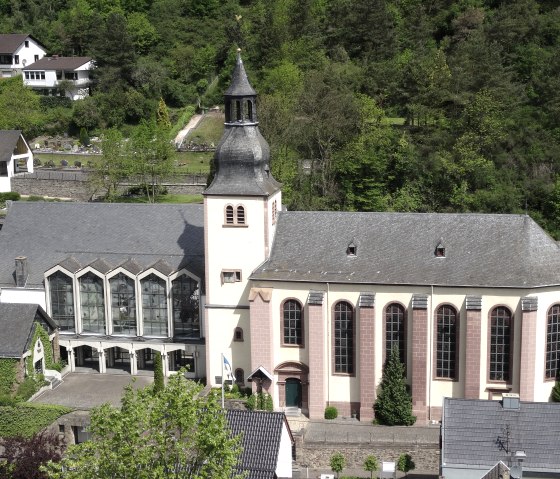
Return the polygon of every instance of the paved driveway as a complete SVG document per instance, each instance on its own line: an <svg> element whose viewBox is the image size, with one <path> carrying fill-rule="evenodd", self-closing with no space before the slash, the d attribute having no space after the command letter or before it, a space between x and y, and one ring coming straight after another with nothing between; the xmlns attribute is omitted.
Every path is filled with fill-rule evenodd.
<svg viewBox="0 0 560 479"><path fill-rule="evenodd" d="M143 387L152 383L154 378L145 376L134 376L134 381L132 376L122 374L72 373L65 376L62 383L53 390L48 390L33 400L33 402L55 404L66 406L82 410L91 408L105 403L109 403L116 406L120 405L120 399L123 393L123 388L132 382L135 388Z"/></svg>

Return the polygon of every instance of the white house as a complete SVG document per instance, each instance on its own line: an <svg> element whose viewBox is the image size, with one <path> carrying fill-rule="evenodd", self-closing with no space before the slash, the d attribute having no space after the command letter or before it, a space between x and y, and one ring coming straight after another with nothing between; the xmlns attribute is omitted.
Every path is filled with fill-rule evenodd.
<svg viewBox="0 0 560 479"><path fill-rule="evenodd" d="M52 56L50 57L45 57L27 66L23 70L23 78L24 84L45 95L58 95L62 94L74 100L82 99L89 95L89 88L91 81L90 73L94 66L93 60L89 57L68 57Z"/></svg>
<svg viewBox="0 0 560 479"><path fill-rule="evenodd" d="M11 77L22 73L22 69L31 64L38 61L46 55L46 49L40 42L30 35L26 34L0 34L0 77Z"/></svg>
<svg viewBox="0 0 560 479"><path fill-rule="evenodd" d="M33 154L29 146L23 136L21 130L0 130L0 192L7 192L11 191L11 179L16 173L23 172L33 172Z"/></svg>

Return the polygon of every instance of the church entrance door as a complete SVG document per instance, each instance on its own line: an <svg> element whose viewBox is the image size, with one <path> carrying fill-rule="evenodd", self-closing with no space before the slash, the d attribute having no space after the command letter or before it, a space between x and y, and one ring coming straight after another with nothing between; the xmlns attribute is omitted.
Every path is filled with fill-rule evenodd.
<svg viewBox="0 0 560 479"><path fill-rule="evenodd" d="M301 380L294 378L288 378L285 385L286 391L286 407L301 407L302 389Z"/></svg>

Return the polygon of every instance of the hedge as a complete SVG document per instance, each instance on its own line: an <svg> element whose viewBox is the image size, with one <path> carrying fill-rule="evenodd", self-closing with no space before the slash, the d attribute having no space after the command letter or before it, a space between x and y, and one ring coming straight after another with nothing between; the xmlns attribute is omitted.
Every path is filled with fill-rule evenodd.
<svg viewBox="0 0 560 479"><path fill-rule="evenodd" d="M31 437L51 424L61 416L72 411L72 409L67 407L42 404L26 403L22 403L15 406L0 406L0 437L11 437L18 436Z"/></svg>

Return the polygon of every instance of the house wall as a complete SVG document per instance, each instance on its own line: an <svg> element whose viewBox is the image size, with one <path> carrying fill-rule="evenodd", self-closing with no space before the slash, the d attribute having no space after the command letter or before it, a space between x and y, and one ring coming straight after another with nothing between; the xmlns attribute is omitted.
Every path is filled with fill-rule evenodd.
<svg viewBox="0 0 560 479"><path fill-rule="evenodd" d="M38 304L46 310L46 297L44 289L16 288L15 287L11 288L4 287L0 289L0 302L5 303L25 303Z"/></svg>
<svg viewBox="0 0 560 479"><path fill-rule="evenodd" d="M272 202L276 200L277 208L281 208L281 197L279 192L269 198L257 197L237 197L233 198L213 197L205 197L205 226L206 280L207 304L205 314L205 324L207 344L207 377L209 384L216 385L222 374L221 353L225 354L232 365L233 371L239 368L243 369L245 377L257 366L252 365L251 354L253 349L268 346L259 342L251 343L249 312L249 296L250 290L248 278L254 269L267 258L272 243L276 226L272 218ZM237 207L241 205L245 210L245 225L226 225L225 210L227 205L233 206L235 215ZM240 271L241 280L231 283L223 283L223 271ZM241 328L243 335L243 341L234 340L235 328ZM269 365L259 364L263 366L268 369Z"/></svg>
<svg viewBox="0 0 560 479"><path fill-rule="evenodd" d="M419 421L440 420L443 397L465 397L465 382L468 373L477 386L477 398L500 398L503 392L519 392L521 387L521 350L530 348L529 355L535 358L535 365L528 374L523 371L523 384L526 391L535 391L529 400L547 401L554 381L544 381L544 366L546 347L546 314L551 305L560 302L560 290L553 288L538 290L508 290L504 289L423 287L401 286L303 283L254 281L252 289L267 288L271 290L270 310L272 326L267 347L271 352L272 362L270 372L283 362L290 361L301 362L311 367L310 344L313 340L310 334L308 295L310 291L322 291L324 295L320 328L324 341L320 348L324 369L320 376L325 385L325 397L315 410L315 418L319 419L326 405L335 405L341 415L348 416L359 408L363 388L376 389L381 379L385 357L385 307L395 301L405 307L407 318L407 381L413 392L420 390L425 391L424 406L419 405ZM489 358L488 345L490 313L497 306L506 306L513 314L512 371L510 381L490 381L488 377ZM451 305L458 311L459 321L457 372L455 380L436 378L436 334L435 313L441 305ZM333 313L335 304L343 299L355 307L355 374L342 375L333 373ZM362 312L357 308L360 292L375 293L374 322L374 351L372 364L360 366L360 325ZM286 299L297 299L304 307L304 345L300 347L282 345L282 305ZM479 343L479 374L467 369L467 318L466 295L481 296ZM418 363L412 355L413 314L412 299L414 294L428 295L426 333L419 347L427 361ZM538 299L535 333L528 333L527 325L523 331L522 323L527 312L522 310L522 298L530 295ZM424 372L425 382L415 384L412 372L418 367ZM283 384L272 388L275 406L280 404ZM362 381L362 375L369 373L369 368L373 368L373 375ZM311 403L319 397L310 394ZM251 317L251 324L260 323Z"/></svg>
<svg viewBox="0 0 560 479"><path fill-rule="evenodd" d="M278 478L292 478L292 443L291 438L286 425L285 424L282 428L278 458L277 464L275 472Z"/></svg>
<svg viewBox="0 0 560 479"><path fill-rule="evenodd" d="M19 55L19 64L14 64L13 66L20 74L22 68L30 65L35 62L35 55L38 55L39 60L45 56L46 52L43 48L38 45L34 40L28 37L27 39L30 44L27 48L24 41L20 46L14 53L14 55Z"/></svg>

